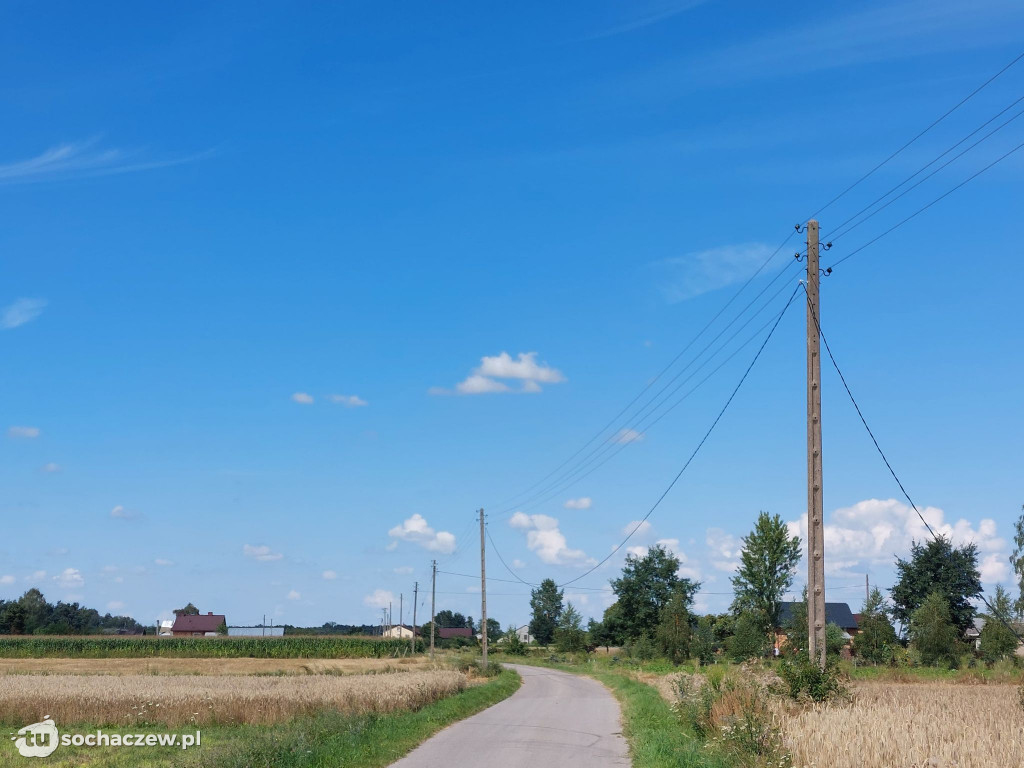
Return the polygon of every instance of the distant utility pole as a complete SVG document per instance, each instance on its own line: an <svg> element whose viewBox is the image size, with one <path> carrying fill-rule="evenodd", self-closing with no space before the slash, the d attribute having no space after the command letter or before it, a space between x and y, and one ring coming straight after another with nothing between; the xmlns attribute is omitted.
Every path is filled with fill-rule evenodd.
<svg viewBox="0 0 1024 768"><path fill-rule="evenodd" d="M870 598L869 576L866 572L865 577L865 603L866 605Z"/></svg>
<svg viewBox="0 0 1024 768"><path fill-rule="evenodd" d="M432 585L431 606L430 639L430 658L434 659L435 639L435 609L436 587L436 583L437 565L436 560L432 560Z"/></svg>
<svg viewBox="0 0 1024 768"><path fill-rule="evenodd" d="M413 618L412 628L411 649L411 653L414 655L416 651L416 633L417 627L416 620L416 616L418 600L418 580L414 586Z"/></svg>
<svg viewBox="0 0 1024 768"><path fill-rule="evenodd" d="M810 659L824 669L826 661L826 640L824 561L822 447L820 371L820 341L818 328L820 321L819 280L819 222L812 219L806 224L807 242L807 271L806 290L808 302L807 319L807 421L808 487L808 647Z"/></svg>
<svg viewBox="0 0 1024 768"><path fill-rule="evenodd" d="M401 632L404 625L404 615L403 617L404 610L404 593L400 593L400 612L399 633L399 637L401 636Z"/></svg>
<svg viewBox="0 0 1024 768"><path fill-rule="evenodd" d="M485 552L485 517L484 510L482 507L479 511L481 558L481 628L482 638L481 642L482 650L482 667L486 669L488 664L488 645L487 622L486 599L486 575Z"/></svg>

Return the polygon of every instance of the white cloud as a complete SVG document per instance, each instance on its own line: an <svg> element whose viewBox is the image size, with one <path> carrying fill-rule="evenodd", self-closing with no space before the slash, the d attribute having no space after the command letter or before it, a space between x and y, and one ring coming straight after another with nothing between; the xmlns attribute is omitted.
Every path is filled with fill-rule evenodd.
<svg viewBox="0 0 1024 768"><path fill-rule="evenodd" d="M253 545L245 544L243 547L243 554L247 557L263 562L268 562L281 560L284 556L280 553L272 552L270 547L266 545Z"/></svg>
<svg viewBox="0 0 1024 768"><path fill-rule="evenodd" d="M56 473L61 471L62 469L59 465L53 462L49 462L41 467L41 471L48 473Z"/></svg>
<svg viewBox="0 0 1024 768"><path fill-rule="evenodd" d="M519 353L516 359L503 350L499 355L482 357L480 364L462 381L455 385L454 394L465 395L504 393L539 393L542 389L541 384L552 384L564 382L566 377L558 370L536 360L537 352ZM439 395L452 394L452 391L437 386L429 390L430 394ZM520 382L519 386L515 388L504 382L503 379Z"/></svg>
<svg viewBox="0 0 1024 768"><path fill-rule="evenodd" d="M348 408L355 407L360 407L368 405L367 401L356 395L333 394L328 397L333 402L342 405Z"/></svg>
<svg viewBox="0 0 1024 768"><path fill-rule="evenodd" d="M4 575L0 577L0 585L9 585L15 583L16 580L14 576L10 575Z"/></svg>
<svg viewBox="0 0 1024 768"><path fill-rule="evenodd" d="M139 515L136 511L127 509L121 505L117 505L111 509L110 516L111 518L128 520L129 519L135 519L139 517Z"/></svg>
<svg viewBox="0 0 1024 768"><path fill-rule="evenodd" d="M107 610L112 612L122 610L125 606L125 602L115 600L107 603Z"/></svg>
<svg viewBox="0 0 1024 768"><path fill-rule="evenodd" d="M414 569L409 566L401 566L393 569L393 573L397 575L407 575L412 574Z"/></svg>
<svg viewBox="0 0 1024 768"><path fill-rule="evenodd" d="M40 429L38 427L30 426L11 426L8 430L8 435L13 438L33 439L39 437L41 433Z"/></svg>
<svg viewBox="0 0 1024 768"><path fill-rule="evenodd" d="M613 441L620 444L626 444L638 442L644 439L644 434L630 428L624 428L618 432Z"/></svg>
<svg viewBox="0 0 1024 768"><path fill-rule="evenodd" d="M516 569L521 569L525 567L527 563L517 558L512 560L512 567Z"/></svg>
<svg viewBox="0 0 1024 768"><path fill-rule="evenodd" d="M643 521L633 521L628 524L622 529L622 534L627 535L644 536L650 533L653 527L647 520ZM635 528L636 530L635 535L633 532Z"/></svg>
<svg viewBox="0 0 1024 768"><path fill-rule="evenodd" d="M168 559L162 558L156 558L154 561L155 564L162 567L169 567L174 565L174 562Z"/></svg>
<svg viewBox="0 0 1024 768"><path fill-rule="evenodd" d="M842 572L859 565L891 565L893 556L908 557L912 541L925 542L931 538L924 524L912 507L895 499L868 499L834 511L825 527L826 567L830 573ZM955 546L974 542L979 552L979 569L986 584L1004 580L1008 574L1005 538L998 537L995 520L983 518L976 527L962 517L952 524L945 522L945 513L941 508L928 506L919 509L936 534L949 538ZM793 535L799 535L805 543L807 527L805 515L787 524Z"/></svg>
<svg viewBox="0 0 1024 768"><path fill-rule="evenodd" d="M363 600L364 604L371 607L386 608L391 604L395 602L395 597L393 593L389 591L381 589L376 589L372 594L365 596Z"/></svg>
<svg viewBox="0 0 1024 768"><path fill-rule="evenodd" d="M448 554L454 552L456 545L455 536L449 532L443 531L435 531L420 514L416 513L399 525L389 530L388 535L395 540L389 548L393 549L399 540L415 543L428 550Z"/></svg>
<svg viewBox="0 0 1024 768"><path fill-rule="evenodd" d="M47 574L46 570L37 570L30 575L26 577L25 581L31 581L40 582L41 580L46 578Z"/></svg>
<svg viewBox="0 0 1024 768"><path fill-rule="evenodd" d="M690 253L683 256L664 260L657 265L665 274L665 281L661 289L670 302L678 302L747 279L774 250L771 246L761 243L747 243L736 245L728 245Z"/></svg>
<svg viewBox="0 0 1024 768"><path fill-rule="evenodd" d="M566 538L559 529L558 519L542 514L528 515L517 511L509 520L510 525L525 532L529 549L537 554L538 558L546 564L565 565L587 565L596 562L579 549L568 548Z"/></svg>
<svg viewBox="0 0 1024 768"><path fill-rule="evenodd" d="M296 601L301 599L301 594L297 591L293 589L288 592L287 597L288 600Z"/></svg>
<svg viewBox="0 0 1024 768"><path fill-rule="evenodd" d="M291 395L291 400L294 402L305 405L313 404L314 400L313 396L304 392L296 392Z"/></svg>
<svg viewBox="0 0 1024 768"><path fill-rule="evenodd" d="M727 572L734 572L739 566L739 560L742 549L742 541L738 538L719 528L709 528L706 532L706 545L711 551L711 563L716 569Z"/></svg>
<svg viewBox="0 0 1024 768"><path fill-rule="evenodd" d="M332 570L326 570L322 572L322 578L325 580L335 580L337 577L337 573Z"/></svg>
<svg viewBox="0 0 1024 768"><path fill-rule="evenodd" d="M570 499L565 502L563 506L567 509L578 510L586 510L591 508L592 504L592 499L589 497L581 497L576 499Z"/></svg>
<svg viewBox="0 0 1024 768"><path fill-rule="evenodd" d="M4 308L0 314L0 329L13 329L32 321L40 315L48 303L43 299L21 298Z"/></svg>
<svg viewBox="0 0 1024 768"><path fill-rule="evenodd" d="M58 575L52 578L64 589L80 588L84 586L85 582L79 570L71 567L65 569ZM45 572L36 572L41 573L45 576Z"/></svg>

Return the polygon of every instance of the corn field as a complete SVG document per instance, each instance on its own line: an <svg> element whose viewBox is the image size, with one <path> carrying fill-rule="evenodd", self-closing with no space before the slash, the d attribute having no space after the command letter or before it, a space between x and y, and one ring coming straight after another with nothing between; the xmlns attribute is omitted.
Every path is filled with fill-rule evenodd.
<svg viewBox="0 0 1024 768"><path fill-rule="evenodd" d="M400 657L409 654L409 641L400 639L381 639L360 637L316 636L279 637L275 638L251 637L236 638L116 636L0 636L0 658L133 658L156 657L189 658L318 658L323 659ZM417 642L418 650L422 650L423 642Z"/></svg>
<svg viewBox="0 0 1024 768"><path fill-rule="evenodd" d="M451 669L388 674L339 676L325 675L265 677L173 675L10 675L0 676L0 723L19 725L37 721L49 714L58 724L73 723L123 726L161 724L169 726L242 723L269 724L331 708L347 714L383 713L416 709L465 689L467 677Z"/></svg>

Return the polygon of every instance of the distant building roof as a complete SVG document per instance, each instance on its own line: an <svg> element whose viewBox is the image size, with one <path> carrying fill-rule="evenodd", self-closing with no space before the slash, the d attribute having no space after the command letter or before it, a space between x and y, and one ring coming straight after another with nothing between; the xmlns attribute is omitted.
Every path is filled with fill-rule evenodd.
<svg viewBox="0 0 1024 768"><path fill-rule="evenodd" d="M440 639L447 639L455 637L464 637L469 638L473 637L473 631L466 627L457 627L453 628L439 627L437 631Z"/></svg>
<svg viewBox="0 0 1024 768"><path fill-rule="evenodd" d="M848 605L844 603L825 602L825 615L826 623L836 623L842 630L858 629L858 624ZM779 628L786 628L792 620L794 602L782 602L779 621Z"/></svg>
<svg viewBox="0 0 1024 768"><path fill-rule="evenodd" d="M176 618L172 627L172 632L216 632L221 625L226 623L225 616L216 614L208 613L205 615L181 615Z"/></svg>

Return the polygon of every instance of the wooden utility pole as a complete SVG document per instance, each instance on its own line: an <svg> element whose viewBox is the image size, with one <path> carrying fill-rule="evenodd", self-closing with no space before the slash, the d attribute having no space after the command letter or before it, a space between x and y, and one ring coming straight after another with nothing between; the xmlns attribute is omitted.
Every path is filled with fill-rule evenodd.
<svg viewBox="0 0 1024 768"><path fill-rule="evenodd" d="M869 576L866 572L865 577L865 605L870 599Z"/></svg>
<svg viewBox="0 0 1024 768"><path fill-rule="evenodd" d="M808 302L807 319L807 410L808 500L808 649L810 659L824 669L826 660L826 640L823 514L821 401L820 378L820 340L818 327L820 320L819 287L819 223L811 219L807 224L807 274L806 289Z"/></svg>
<svg viewBox="0 0 1024 768"><path fill-rule="evenodd" d="M488 663L488 645L487 622L486 599L486 577L485 554L485 517L484 510L482 507L479 511L481 556L481 629L482 667L486 670Z"/></svg>
<svg viewBox="0 0 1024 768"><path fill-rule="evenodd" d="M418 599L418 580L414 585L413 619L411 645L411 652L413 656L416 652L416 633L417 629L416 618Z"/></svg>
<svg viewBox="0 0 1024 768"><path fill-rule="evenodd" d="M434 659L435 639L435 608L436 586L436 581L437 565L436 560L432 560L432 584L431 607L430 640L430 658Z"/></svg>
<svg viewBox="0 0 1024 768"><path fill-rule="evenodd" d="M404 627L404 593L400 593L400 615L399 630L398 637L401 637L401 632Z"/></svg>

